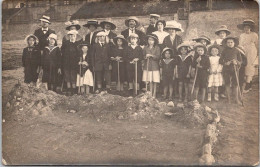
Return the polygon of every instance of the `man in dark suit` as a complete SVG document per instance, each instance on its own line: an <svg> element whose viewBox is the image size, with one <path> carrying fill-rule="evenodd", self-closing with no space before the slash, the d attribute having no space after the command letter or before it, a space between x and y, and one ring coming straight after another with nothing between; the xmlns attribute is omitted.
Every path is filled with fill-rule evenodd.
<svg viewBox="0 0 260 167"><path fill-rule="evenodd" d="M156 23L160 17L160 15L156 14L150 14L150 24L147 29L146 34L146 35L153 34L151 33L158 30L157 26L156 28Z"/></svg>
<svg viewBox="0 0 260 167"><path fill-rule="evenodd" d="M39 39L39 43L38 45L40 50L43 51L43 50L47 45L48 47L48 41L47 39L51 33L55 34L55 31L50 29L49 27L50 21L50 17L48 16L43 15L41 19L40 18L41 24L41 28L40 28L36 30L35 29L34 35Z"/></svg>
<svg viewBox="0 0 260 167"><path fill-rule="evenodd" d="M94 20L90 20L86 23L88 24L83 25L83 26L88 28L90 32L85 36L85 41L83 42L89 45L93 45L95 42L97 32L96 30L98 26L98 21Z"/></svg>
<svg viewBox="0 0 260 167"><path fill-rule="evenodd" d="M130 34L134 34L134 33L138 35L140 40L140 41L139 45L143 45L142 46L146 44L145 35L142 31L138 30L137 28L140 24L138 20L139 19L133 16L129 17L129 18L125 20L125 24L128 28L120 33L126 38L128 38Z"/></svg>

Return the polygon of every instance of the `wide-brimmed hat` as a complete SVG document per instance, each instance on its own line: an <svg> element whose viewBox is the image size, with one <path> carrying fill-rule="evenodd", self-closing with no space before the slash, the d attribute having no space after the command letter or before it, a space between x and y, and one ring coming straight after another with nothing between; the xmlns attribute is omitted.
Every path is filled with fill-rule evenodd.
<svg viewBox="0 0 260 167"><path fill-rule="evenodd" d="M117 44L117 40L120 39L122 39L123 43L123 45L128 43L127 42L123 35L119 34L121 35L117 35L113 40L115 44Z"/></svg>
<svg viewBox="0 0 260 167"><path fill-rule="evenodd" d="M84 46L90 47L88 46L90 45L86 43L82 43L78 45L79 50L80 49Z"/></svg>
<svg viewBox="0 0 260 167"><path fill-rule="evenodd" d="M245 51L243 47L238 45L239 46L234 47L242 54L245 55Z"/></svg>
<svg viewBox="0 0 260 167"><path fill-rule="evenodd" d="M227 36L231 34L230 30L228 29L226 25L222 25L216 30L215 34L218 35L220 35L218 34L222 31L226 32Z"/></svg>
<svg viewBox="0 0 260 167"><path fill-rule="evenodd" d="M97 20L89 20L86 25L85 23L83 26L89 28L90 25L92 25L96 27L96 29L99 25Z"/></svg>
<svg viewBox="0 0 260 167"><path fill-rule="evenodd" d="M110 24L111 28L111 30L112 30L116 29L116 25L111 22L107 21L102 21L100 24L100 26L103 30L105 28L105 24Z"/></svg>
<svg viewBox="0 0 260 167"><path fill-rule="evenodd" d="M70 30L70 27L75 26L78 31L81 27L79 24L79 21L77 20L72 20L74 21L69 21L65 23L66 27L67 25L66 30Z"/></svg>
<svg viewBox="0 0 260 167"><path fill-rule="evenodd" d="M221 45L215 44L212 45L208 47L208 52L211 53L211 51L213 48L217 48L219 51L219 53L221 49L220 46Z"/></svg>
<svg viewBox="0 0 260 167"><path fill-rule="evenodd" d="M156 14L150 14L150 17L154 17L158 19L159 17L160 19L160 15Z"/></svg>
<svg viewBox="0 0 260 167"><path fill-rule="evenodd" d="M53 33L51 33L48 37L48 39L52 38L53 39L56 41L57 41L57 35Z"/></svg>
<svg viewBox="0 0 260 167"><path fill-rule="evenodd" d="M190 42L186 41L184 41L184 42L178 45L177 48L178 53L180 51L178 50L182 47L187 47L188 50L190 50Z"/></svg>
<svg viewBox="0 0 260 167"><path fill-rule="evenodd" d="M156 23L156 29L158 25L158 23L162 23L165 28L166 24L165 20L158 20Z"/></svg>
<svg viewBox="0 0 260 167"><path fill-rule="evenodd" d="M140 25L139 20L138 18L134 16L130 16L129 18L125 20L125 24L128 28L129 26L129 22L130 20L134 20L136 23L136 27L138 27Z"/></svg>
<svg viewBox="0 0 260 167"><path fill-rule="evenodd" d="M38 19L41 21L46 22L50 24L51 24L50 19L50 17L45 15L43 15L42 18Z"/></svg>
<svg viewBox="0 0 260 167"><path fill-rule="evenodd" d="M245 27L246 25L251 27L252 31L255 27L255 22L254 21L250 19L245 19L247 20L244 20L242 24L238 24L237 27L238 29L243 30L244 29L244 25Z"/></svg>
<svg viewBox="0 0 260 167"><path fill-rule="evenodd" d="M181 26L181 24L174 20L172 21L168 21L166 22L166 26L164 28L165 30L172 29L176 29L174 30L179 31L184 32L184 31Z"/></svg>
<svg viewBox="0 0 260 167"><path fill-rule="evenodd" d="M39 40L35 35L31 34L27 36L26 35L25 42L27 43L29 39L29 38L33 38L35 40L35 44L36 46L39 42Z"/></svg>
<svg viewBox="0 0 260 167"><path fill-rule="evenodd" d="M78 31L74 30L70 30L70 32L69 30L67 34L70 35L77 35L78 33Z"/></svg>
<svg viewBox="0 0 260 167"><path fill-rule="evenodd" d="M165 57L164 54L166 51L170 51L171 53L171 57L173 57L173 53L174 53L173 49L166 47L165 47L162 52L161 55L163 59Z"/></svg>
<svg viewBox="0 0 260 167"><path fill-rule="evenodd" d="M153 38L155 40L155 44L158 44L159 40L157 35L153 34L150 34L146 36L147 41L148 41L149 38ZM147 42L147 43L148 43L149 42Z"/></svg>
<svg viewBox="0 0 260 167"><path fill-rule="evenodd" d="M107 36L107 33L103 32L105 31L101 31L97 33L96 37L105 36Z"/></svg>
<svg viewBox="0 0 260 167"><path fill-rule="evenodd" d="M192 41L200 42L200 40L206 40L207 44L207 45L211 44L211 42L210 38L206 37L208 36L203 35L199 37L191 40L194 40Z"/></svg>
<svg viewBox="0 0 260 167"><path fill-rule="evenodd" d="M223 38L222 45L226 46L227 40L229 39L233 39L236 47L237 46L239 45L239 41L238 37L230 36L226 37L224 40Z"/></svg>
<svg viewBox="0 0 260 167"><path fill-rule="evenodd" d="M193 47L193 48L196 52L197 48L202 47L204 49L204 53L205 55L207 51L207 47L201 43L197 42Z"/></svg>

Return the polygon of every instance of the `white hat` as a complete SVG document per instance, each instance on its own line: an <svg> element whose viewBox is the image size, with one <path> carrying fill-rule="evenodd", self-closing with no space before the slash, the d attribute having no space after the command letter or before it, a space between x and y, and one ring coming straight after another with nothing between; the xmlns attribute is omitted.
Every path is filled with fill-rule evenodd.
<svg viewBox="0 0 260 167"><path fill-rule="evenodd" d="M103 32L105 31L101 31L99 32L98 32L96 36L98 37L99 36L107 36L107 33Z"/></svg>
<svg viewBox="0 0 260 167"><path fill-rule="evenodd" d="M66 27L67 25L66 30L69 30L71 28L69 27L75 26L78 31L81 27L79 24L79 21L77 20L72 20L74 21L69 21L65 23Z"/></svg>
<svg viewBox="0 0 260 167"><path fill-rule="evenodd" d="M78 33L79 32L75 30L71 30L66 34L71 35L77 35Z"/></svg>
<svg viewBox="0 0 260 167"><path fill-rule="evenodd" d="M156 14L150 14L150 17L153 17L160 18L160 15Z"/></svg>
<svg viewBox="0 0 260 167"><path fill-rule="evenodd" d="M125 20L125 24L128 28L129 26L129 22L130 20L134 20L136 23L136 27L138 27L140 25L139 20L138 18L134 16L130 16L129 18Z"/></svg>
<svg viewBox="0 0 260 167"><path fill-rule="evenodd" d="M166 25L164 29L176 29L174 30L179 31L184 32L184 31L181 26L181 24L174 20L172 21L168 21L167 20Z"/></svg>
<svg viewBox="0 0 260 167"><path fill-rule="evenodd" d="M29 38L34 38L36 46L39 42L39 41L37 37L33 34L29 34L31 35L26 36L25 41L27 43Z"/></svg>
<svg viewBox="0 0 260 167"><path fill-rule="evenodd" d="M43 15L41 19L38 20L45 22L46 22L50 24L50 17L45 15Z"/></svg>
<svg viewBox="0 0 260 167"><path fill-rule="evenodd" d="M49 35L48 39L50 39L51 38L56 40L57 42L57 35L53 33Z"/></svg>

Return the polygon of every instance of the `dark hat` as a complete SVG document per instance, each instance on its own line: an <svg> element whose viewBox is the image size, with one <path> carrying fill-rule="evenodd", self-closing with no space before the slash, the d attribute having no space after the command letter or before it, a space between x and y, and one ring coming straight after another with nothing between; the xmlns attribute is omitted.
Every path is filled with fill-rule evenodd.
<svg viewBox="0 0 260 167"><path fill-rule="evenodd" d="M191 40L193 40L197 42L200 42L200 40L206 40L207 44L207 45L211 44L211 42L210 38L206 37L208 36L203 35L197 38Z"/></svg>
<svg viewBox="0 0 260 167"><path fill-rule="evenodd" d="M254 21L250 19L245 19L247 20L244 20L242 24L237 25L237 28L241 30L245 29L244 28L244 26L250 26L252 30L255 28L255 22Z"/></svg>
<svg viewBox="0 0 260 167"><path fill-rule="evenodd" d="M237 46L239 45L239 39L237 37L229 36L227 37L224 39L223 38L222 45L226 46L227 40L229 39L233 39L236 47Z"/></svg>
<svg viewBox="0 0 260 167"><path fill-rule="evenodd" d="M111 30L112 30L116 29L116 25L111 22L107 21L102 21L100 24L101 28L104 29L105 28L105 24L110 24L111 26Z"/></svg>
<svg viewBox="0 0 260 167"><path fill-rule="evenodd" d="M78 31L81 27L79 24L79 21L77 20L72 20L74 21L69 21L65 23L66 27L67 25L66 30L70 30L70 27L75 26Z"/></svg>
<svg viewBox="0 0 260 167"><path fill-rule="evenodd" d="M208 52L211 53L211 50L214 48L216 48L220 51L221 50L220 45L214 44L208 47Z"/></svg>
<svg viewBox="0 0 260 167"><path fill-rule="evenodd" d="M197 48L202 47L204 50L204 54L206 54L207 50L206 46L200 43L196 43L193 47L196 52Z"/></svg>
<svg viewBox="0 0 260 167"><path fill-rule="evenodd" d="M129 26L129 22L130 20L134 20L136 22L136 26L137 28L140 24L138 18L134 16L130 16L129 18L125 20L125 24L128 28Z"/></svg>
<svg viewBox="0 0 260 167"><path fill-rule="evenodd" d="M123 45L127 44L127 42L123 35L119 34L121 35L117 35L113 40L115 44L117 44L117 40L120 39L122 39L123 43Z"/></svg>
<svg viewBox="0 0 260 167"><path fill-rule="evenodd" d="M92 25L96 27L96 29L99 25L97 20L89 20L86 25L85 23L83 26L89 28L90 25Z"/></svg>
<svg viewBox="0 0 260 167"><path fill-rule="evenodd" d="M230 29L229 31L226 25L222 25L216 30L215 34L218 35L220 35L218 34L222 31L225 31L227 35L227 36L231 34Z"/></svg>
<svg viewBox="0 0 260 167"><path fill-rule="evenodd" d="M46 22L50 24L51 24L50 19L50 17L45 15L43 15L41 19L38 20L45 22Z"/></svg>
<svg viewBox="0 0 260 167"><path fill-rule="evenodd" d="M162 52L161 54L162 58L165 58L165 53L166 51L170 51L171 53L171 57L173 57L173 49L166 47L165 47Z"/></svg>
<svg viewBox="0 0 260 167"><path fill-rule="evenodd" d="M156 23L156 28L158 25L158 23L162 23L165 28L166 24L165 20L158 20Z"/></svg>
<svg viewBox="0 0 260 167"><path fill-rule="evenodd" d="M159 41L158 36L154 34L149 34L149 35L147 35L147 41L148 41L148 39L151 37L152 38L155 40L155 44L158 44ZM147 42L148 43L148 42Z"/></svg>

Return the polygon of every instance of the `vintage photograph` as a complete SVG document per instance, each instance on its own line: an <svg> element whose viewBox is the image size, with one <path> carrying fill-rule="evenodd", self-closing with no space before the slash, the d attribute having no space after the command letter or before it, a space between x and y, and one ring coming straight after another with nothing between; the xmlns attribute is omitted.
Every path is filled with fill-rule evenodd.
<svg viewBox="0 0 260 167"><path fill-rule="evenodd" d="M2 6L2 165L160 165L246 166L257 166L259 162L259 22L259 2L254 0L83 0L3 0Z"/></svg>

